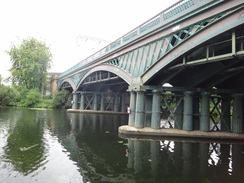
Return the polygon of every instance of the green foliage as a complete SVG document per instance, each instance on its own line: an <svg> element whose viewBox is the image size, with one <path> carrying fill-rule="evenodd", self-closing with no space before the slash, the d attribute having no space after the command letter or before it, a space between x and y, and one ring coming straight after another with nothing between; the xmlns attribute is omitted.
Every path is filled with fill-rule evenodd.
<svg viewBox="0 0 244 183"><path fill-rule="evenodd" d="M38 41L34 38L28 38L30 39L23 40L21 45L18 46L12 45L11 49L7 52L11 59L12 66L10 70L11 74L11 76L7 79L12 82L13 85L18 87L23 86L29 89L38 88L40 92L42 88L45 84L47 80L47 70L50 69L51 65L51 61L52 55L49 48L47 47L45 43Z"/></svg>
<svg viewBox="0 0 244 183"><path fill-rule="evenodd" d="M21 87L20 90L20 103L19 101L18 106L25 107L33 107L40 102L42 97L38 90L38 88L36 88L28 90L27 88L23 87Z"/></svg>
<svg viewBox="0 0 244 183"><path fill-rule="evenodd" d="M53 102L52 103L52 107L55 108L63 108L61 107L67 108L71 107L71 100L72 100L71 96L67 90L61 90L54 94Z"/></svg>
<svg viewBox="0 0 244 183"><path fill-rule="evenodd" d="M5 86L0 84L0 104L1 106L16 105L16 101L17 102L19 98L19 94L15 89L10 87L11 86Z"/></svg>
<svg viewBox="0 0 244 183"><path fill-rule="evenodd" d="M28 106L32 107L36 104L40 102L41 98L41 94L39 92L37 88L33 89L31 89L26 95L26 101L25 99L26 106Z"/></svg>

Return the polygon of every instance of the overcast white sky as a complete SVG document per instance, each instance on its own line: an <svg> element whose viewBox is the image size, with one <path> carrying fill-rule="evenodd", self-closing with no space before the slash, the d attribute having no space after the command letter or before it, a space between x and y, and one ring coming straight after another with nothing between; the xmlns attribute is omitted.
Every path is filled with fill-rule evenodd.
<svg viewBox="0 0 244 183"><path fill-rule="evenodd" d="M46 43L50 48L53 55L53 68L49 71L56 72L62 72L64 71L106 45L91 39L76 39L81 35L92 37L99 39L113 41L130 31L179 0L0 0L0 73L5 79L9 74L8 70L11 66L9 56L4 52L10 49L11 43L18 44L21 40L29 37L33 37Z"/></svg>

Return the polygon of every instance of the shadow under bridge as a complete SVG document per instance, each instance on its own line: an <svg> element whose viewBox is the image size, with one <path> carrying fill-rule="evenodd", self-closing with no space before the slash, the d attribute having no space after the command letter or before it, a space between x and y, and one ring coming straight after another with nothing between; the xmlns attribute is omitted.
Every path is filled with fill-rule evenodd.
<svg viewBox="0 0 244 183"><path fill-rule="evenodd" d="M111 111L121 113L125 113L128 105L129 107L129 95L127 91L129 84L123 79L114 73L112 72L101 70L95 70L97 71L87 73L80 82L78 86L76 91L73 91L73 100L72 109L78 109L78 111L86 110L90 110L97 113L101 112L103 113L107 111Z"/></svg>

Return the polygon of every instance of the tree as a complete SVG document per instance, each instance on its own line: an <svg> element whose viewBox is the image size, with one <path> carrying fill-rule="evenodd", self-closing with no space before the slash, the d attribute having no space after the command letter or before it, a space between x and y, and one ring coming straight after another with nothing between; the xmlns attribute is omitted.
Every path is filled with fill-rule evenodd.
<svg viewBox="0 0 244 183"><path fill-rule="evenodd" d="M10 51L7 51L7 54L10 56L12 65L11 70L10 68L11 76L7 79L12 82L13 85L18 87L20 86L24 86L28 89L32 89L37 88L41 91L47 80L47 72L51 67L51 63L52 55L50 51L49 47L47 47L45 43L37 40L34 38L29 38L27 39L22 41L21 45L18 46L12 45Z"/></svg>
<svg viewBox="0 0 244 183"><path fill-rule="evenodd" d="M71 107L71 100L72 100L71 96L67 90L63 90L56 92L54 95L54 97L52 103L52 107L55 108L63 108L61 107L67 108Z"/></svg>

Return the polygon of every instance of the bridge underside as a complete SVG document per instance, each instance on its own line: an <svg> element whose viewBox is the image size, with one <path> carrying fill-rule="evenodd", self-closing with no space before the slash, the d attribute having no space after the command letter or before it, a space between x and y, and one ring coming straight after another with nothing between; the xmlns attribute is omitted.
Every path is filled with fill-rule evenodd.
<svg viewBox="0 0 244 183"><path fill-rule="evenodd" d="M122 93L126 92L126 91L128 88L128 84L122 79L115 74L105 71L98 71L89 75L80 85L77 90L80 91L84 91L101 92L105 92Z"/></svg>
<svg viewBox="0 0 244 183"><path fill-rule="evenodd" d="M172 86L177 87L209 88L228 89L237 89L241 92L244 92L244 28L243 26L233 30L229 31L222 34L214 38L195 48L189 52L183 55L169 64L165 67L146 83L149 85L162 85L169 82Z"/></svg>

